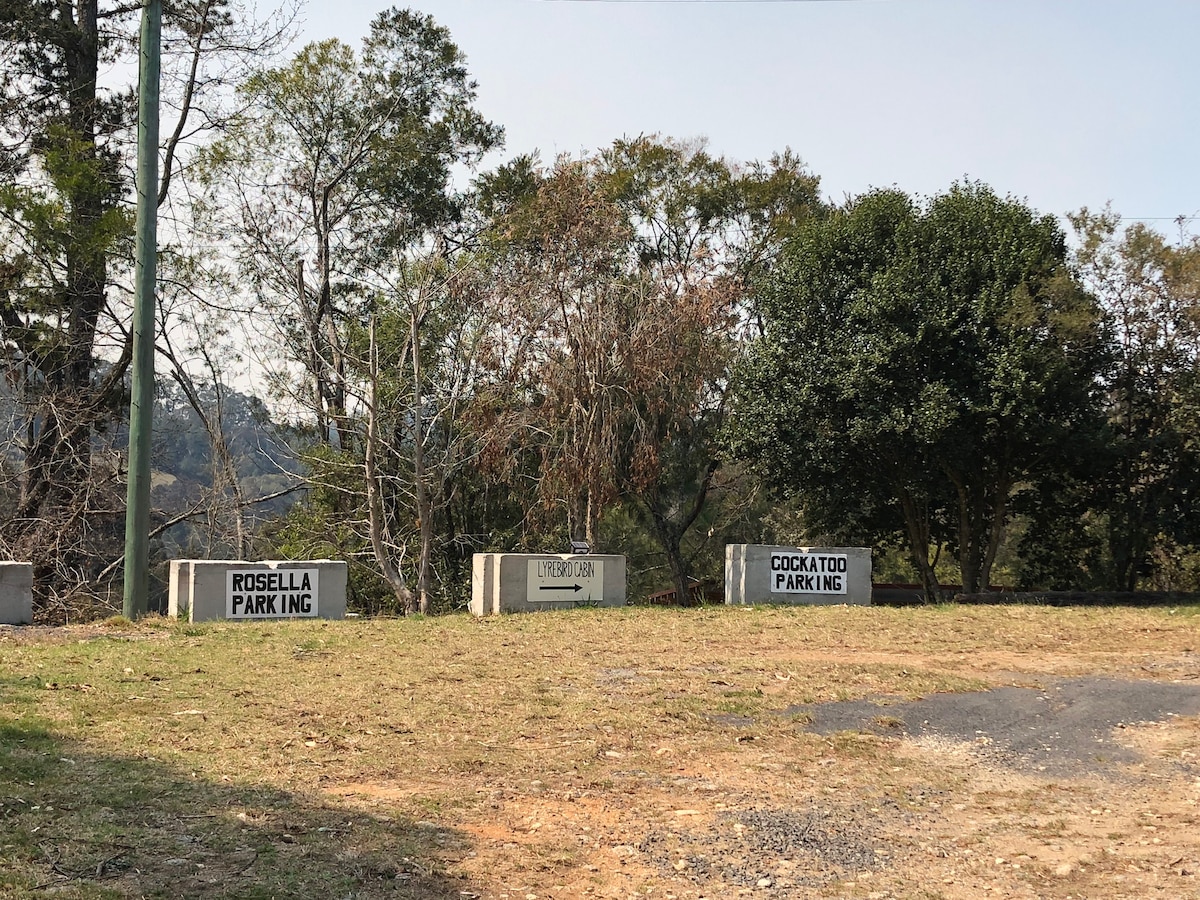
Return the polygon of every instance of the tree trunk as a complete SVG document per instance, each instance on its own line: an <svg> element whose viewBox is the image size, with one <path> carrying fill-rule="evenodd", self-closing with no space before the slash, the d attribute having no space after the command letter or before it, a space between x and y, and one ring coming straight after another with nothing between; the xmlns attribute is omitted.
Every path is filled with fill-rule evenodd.
<svg viewBox="0 0 1200 900"><path fill-rule="evenodd" d="M389 585L403 613L410 614L416 611L416 601L413 593L407 585L402 573L392 560L386 538L386 518L376 461L379 441L377 408L378 390L378 358L375 334L375 320L373 315L370 322L369 371L369 395L367 399L367 431L364 450L364 474L367 496L369 533L373 552L380 572Z"/></svg>
<svg viewBox="0 0 1200 900"><path fill-rule="evenodd" d="M107 280L107 246L104 217L114 203L116 174L97 150L97 82L99 43L97 0L76 0L72 22L67 7L62 13L62 65L66 82L67 136L55 140L66 145L67 152L48 168L70 217L61 248L65 269L62 345L51 350L41 363L40 399L31 417L25 463L16 517L16 534L21 552L29 554L35 565L35 591L44 598L57 561L46 557L58 553L65 521L77 521L91 482L91 432L105 398L92 383L97 322L105 303Z"/></svg>
<svg viewBox="0 0 1200 900"><path fill-rule="evenodd" d="M413 379L413 446L414 488L420 536L420 546L417 571L417 586L418 608L422 614L428 613L430 606L431 561L433 538L433 517L426 480L424 449L425 435L423 415L423 380L420 356L419 323L417 311L414 307L410 312L410 345Z"/></svg>
<svg viewBox="0 0 1200 900"><path fill-rule="evenodd" d="M332 298L331 272L332 268L331 227L329 206L332 184L322 186L317 224L318 263L320 280L317 311L315 317L317 328L324 326L324 353L319 354L318 364L321 368L327 391L326 401L331 432L323 437L336 449L345 449L345 418L346 408L345 361L341 350Z"/></svg>
<svg viewBox="0 0 1200 900"><path fill-rule="evenodd" d="M591 549L595 551L598 546L598 525L601 511L597 493L593 488L589 487L586 500L584 538Z"/></svg>
<svg viewBox="0 0 1200 900"><path fill-rule="evenodd" d="M688 608L694 604L690 589L690 571L682 552L681 543L682 532L675 528L658 509L651 509L651 519L655 535L666 559L675 591L677 604Z"/></svg>
<svg viewBox="0 0 1200 900"><path fill-rule="evenodd" d="M971 595L988 591L991 570L1003 535L1010 485L1004 477L997 476L990 500L986 489L978 486L973 492L959 473L947 471L947 475L955 486L959 501L959 561L963 592Z"/></svg>
<svg viewBox="0 0 1200 900"><path fill-rule="evenodd" d="M1003 539L1007 521L1007 505L1011 488L1007 482L1002 482L996 486L996 490L982 562L980 575L982 591L987 591L991 582L991 573L999 547Z"/></svg>
<svg viewBox="0 0 1200 900"><path fill-rule="evenodd" d="M322 442L329 442L329 425L326 413L325 402L328 391L325 383L321 349L322 337L315 310L309 305L304 275L304 261L300 259L297 263L297 287L299 306L304 321L309 345L307 349L307 364L312 380L312 399L316 430Z"/></svg>
<svg viewBox="0 0 1200 900"><path fill-rule="evenodd" d="M929 559L929 549L931 538L927 513L907 491L902 491L901 496L901 507L908 537L911 558L917 571L928 603L941 602L941 590L934 568Z"/></svg>
<svg viewBox="0 0 1200 900"><path fill-rule="evenodd" d="M691 574L690 567L682 551L682 540L703 511L713 478L719 467L717 460L710 460L687 510L677 521L670 518L670 505L664 501L657 488L633 490L638 503L648 516L655 536L666 558L676 593L677 603L682 606L693 606L696 602L691 593Z"/></svg>

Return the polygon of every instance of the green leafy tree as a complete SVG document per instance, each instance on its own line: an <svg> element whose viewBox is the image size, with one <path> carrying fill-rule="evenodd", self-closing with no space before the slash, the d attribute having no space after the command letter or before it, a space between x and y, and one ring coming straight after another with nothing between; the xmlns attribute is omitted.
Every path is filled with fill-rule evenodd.
<svg viewBox="0 0 1200 900"><path fill-rule="evenodd" d="M799 502L812 529L848 539L874 542L902 530L929 597L938 594L931 553L944 545L955 553L965 591L985 590L1018 491L1061 470L1083 437L1098 428L1098 376L1104 361L1097 306L1071 277L1063 234L1050 217L1038 217L1023 203L998 197L983 184L959 184L921 206L899 191L874 191L799 232L759 299L766 330L741 369L735 418L729 433L733 450L754 464L773 487Z"/></svg>
<svg viewBox="0 0 1200 900"><path fill-rule="evenodd" d="M1200 410L1200 239L1182 240L1176 245L1143 223L1123 227L1120 218L1108 210L1095 214L1085 209L1071 218L1078 234L1075 262L1085 286L1093 293L1110 319L1114 362L1105 384L1109 431L1105 468L1084 481L1077 493L1090 509L1087 514L1068 518L1071 527L1100 532L1105 552L1102 559L1092 558L1092 577L1106 587L1131 591L1152 574L1155 551L1165 546L1195 544L1200 538L1196 499L1200 496L1200 444L1197 439Z"/></svg>

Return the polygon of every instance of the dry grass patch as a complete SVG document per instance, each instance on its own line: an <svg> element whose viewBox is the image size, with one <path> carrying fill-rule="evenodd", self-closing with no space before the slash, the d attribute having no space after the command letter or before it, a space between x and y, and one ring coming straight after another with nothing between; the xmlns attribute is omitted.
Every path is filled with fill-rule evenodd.
<svg viewBox="0 0 1200 900"><path fill-rule="evenodd" d="M1101 673L1174 681L1197 671L1197 617L1168 611L939 607L907 610L854 608L581 610L475 621L462 615L433 620L190 625L159 621L78 629L0 630L0 835L0 892L7 896L122 897L128 896L345 897L725 897L747 890L770 896L920 896L986 896L989 884L1005 896L1062 896L1107 885L1088 867L1057 877L1047 860L998 873L971 860L1016 845L1014 835L1059 842L1082 832L1078 794L1067 803L1036 780L1014 787L1025 809L980 782L978 760L921 748L892 733L813 735L790 708L832 700L916 697L1056 674ZM1196 735L1184 722L1165 754L1183 760ZM1154 800L1133 790L1106 802L1114 809ZM1114 821L1112 833L1134 834L1136 809ZM1172 841L1171 852L1191 853L1190 844ZM1084 843L1110 840L1097 830Z"/></svg>

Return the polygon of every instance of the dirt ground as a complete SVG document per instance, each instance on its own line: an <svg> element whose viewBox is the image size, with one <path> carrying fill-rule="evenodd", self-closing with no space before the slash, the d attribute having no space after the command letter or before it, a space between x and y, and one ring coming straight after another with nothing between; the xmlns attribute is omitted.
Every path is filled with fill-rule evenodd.
<svg viewBox="0 0 1200 900"><path fill-rule="evenodd" d="M935 694L913 701L892 697L791 707L778 711L806 735L822 735L820 743L792 743L755 735L755 720L724 715L723 723L744 731L725 754L674 761L671 745L597 750L609 767L602 789L572 779L475 788L487 796L490 815L461 825L470 838L459 864L473 883L496 886L462 891L459 896L495 900L586 897L734 898L738 897L953 898L1200 898L1200 654L1141 660L1105 677L1061 677L1053 657L1031 670L1029 657L992 652L957 671L998 685L988 691ZM331 790L370 806L433 785L341 784ZM800 653L792 664L823 660Z"/></svg>
<svg viewBox="0 0 1200 900"><path fill-rule="evenodd" d="M140 631L107 657L90 651L104 631L20 631L0 642L17 676L52 654L31 652L46 641L77 649L53 658L64 684L44 683L36 701L68 725L111 689L122 719L91 737L125 749L137 722L155 725L143 738L160 757L171 747L184 771L205 764L213 798L248 774L292 796L224 810L217 801L183 815L160 813L162 835L180 845L171 859L154 860L130 850L128 867L102 883L119 896L167 896L175 865L178 896L304 896L267 891L263 865L288 866L301 858L354 875L355 897L491 900L802 898L1200 898L1200 616L1008 610L905 613L882 611L640 613L330 627ZM294 671L294 693L256 701L211 662L217 650ZM246 831L225 847L208 831L228 819ZM306 682L338 682L343 693L324 701ZM390 831L421 851L398 859ZM212 762L231 747L243 769ZM215 705L220 694L243 697L226 713Z"/></svg>

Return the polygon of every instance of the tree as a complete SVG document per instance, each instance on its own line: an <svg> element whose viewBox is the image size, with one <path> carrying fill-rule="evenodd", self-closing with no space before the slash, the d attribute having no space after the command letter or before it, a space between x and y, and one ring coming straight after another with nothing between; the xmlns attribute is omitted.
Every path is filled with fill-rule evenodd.
<svg viewBox="0 0 1200 900"><path fill-rule="evenodd" d="M453 432L438 380L462 360L434 345L441 323L455 319L453 281L464 200L450 189L453 168L473 164L501 142L502 132L474 109L475 90L460 50L430 16L394 8L377 15L359 53L336 39L310 44L285 65L255 73L240 89L248 108L244 117L202 157L207 193L200 208L208 230L236 248L238 266L259 308L270 312L258 319L270 350L258 361L310 416L318 446L309 455L313 479L327 487L312 494L310 512L338 519L343 553L368 553L396 608L403 612L427 611L430 604L436 474L445 459L434 452L439 439ZM410 543L417 543L415 592L409 584Z"/></svg>
<svg viewBox="0 0 1200 900"><path fill-rule="evenodd" d="M571 537L598 546L601 514L620 497L632 505L659 545L681 603L690 597L691 562L683 540L705 513L720 464L715 438L724 416L729 367L744 327L749 279L767 266L785 218L811 215L816 207L816 182L791 155L744 170L705 152L703 146L645 137L618 141L605 151L583 159L562 158L547 172L523 160L492 178L483 191L501 200L493 245L497 305L505 310L507 341L497 341L497 374L488 388L501 415L491 433L493 453L505 473L527 475L528 453L536 454L537 486L545 509L563 509Z"/></svg>
<svg viewBox="0 0 1200 900"><path fill-rule="evenodd" d="M135 96L129 86L106 87L100 74L136 50L135 17L141 5L100 0L0 0L0 233L0 332L7 375L22 409L20 495L4 533L14 552L33 559L39 602L50 593L86 584L100 563L86 545L89 516L113 516L108 497L99 510L88 504L98 478L116 481L117 467L96 464L93 441L124 408L124 376L130 350L119 289L128 271L132 215L127 203ZM165 18L168 85L179 84L177 124L169 128L164 173L177 172L180 150L196 133L219 123L219 81L202 62L212 52L224 52L226 62L270 44L271 35L244 29L228 0L186 0L170 5ZM189 125L189 115L202 106L201 126Z"/></svg>
<svg viewBox="0 0 1200 900"><path fill-rule="evenodd" d="M366 420L362 436L368 531L375 558L387 561L384 575L403 611L429 613L434 607L435 552L452 557L458 539L450 511L460 478L474 458L473 402L487 340L500 325L492 311L479 302L478 270L470 253L442 248L428 256L398 265L375 305L368 328L365 358L358 354L351 368ZM416 543L413 588L409 588L401 568L410 543ZM437 546L439 523L445 540Z"/></svg>
<svg viewBox="0 0 1200 900"><path fill-rule="evenodd" d="M456 165L473 163L500 142L503 133L474 110L475 84L469 79L462 53L432 17L393 8L375 17L360 54L336 39L307 45L288 65L255 73L240 89L248 110L229 134L207 151L203 159L207 190L202 213L213 234L230 240L257 302L271 309L269 343L287 347L287 359L301 365L305 380L297 399L314 414L318 434L336 448L345 445L347 420L345 325L363 319L361 282L373 266L424 242L431 233L456 221L462 210L450 190L451 171ZM280 359L274 354L264 364L278 372Z"/></svg>
<svg viewBox="0 0 1200 900"><path fill-rule="evenodd" d="M822 211L815 179L790 152L742 168L708 154L702 146L645 137L618 141L601 155L603 177L609 180L633 230L634 250L654 314L646 317L650 338L639 351L649 355L626 410L624 452L618 456L617 485L661 548L679 603L691 604L694 559L712 533L717 510L733 488L745 488L743 473L724 470L718 436L726 418L730 370L748 326L753 282L772 267L785 234ZM685 544L698 530L706 533Z"/></svg>
<svg viewBox="0 0 1200 900"><path fill-rule="evenodd" d="M1075 262L1085 286L1098 300L1111 322L1114 365L1105 382L1109 433L1107 465L1086 482L1091 523L1103 530L1107 571L1093 573L1115 590L1132 590L1150 573L1152 551L1163 542L1189 544L1200 540L1197 500L1200 495L1200 448L1196 440L1200 402L1200 239L1171 244L1160 234L1140 223L1123 228L1120 218L1109 210L1094 214L1085 209L1071 217L1078 236Z"/></svg>
<svg viewBox="0 0 1200 900"><path fill-rule="evenodd" d="M547 507L563 504L571 538L596 544L601 511L616 493L614 466L618 453L617 423L621 406L631 399L628 381L638 315L646 309L641 288L631 277L632 229L612 195L593 175L589 164L563 159L549 175L539 176L531 194L515 204L498 224L494 260L496 289L493 302L504 311L507 335L498 335L494 343L494 376L481 390L500 415L490 433L492 455L510 475L523 453L513 442L537 448L540 495Z"/></svg>
<svg viewBox="0 0 1200 900"><path fill-rule="evenodd" d="M1070 275L1064 237L1054 221L977 183L959 184L921 206L899 191L876 191L801 230L759 299L766 329L740 372L730 443L736 454L750 461L779 492L800 500L809 525L832 534L870 542L902 529L929 597L938 593L930 552L945 544L957 557L965 592L985 590L1016 492L1060 470L1079 440L1098 428L1098 376L1104 360L1098 308Z"/></svg>

